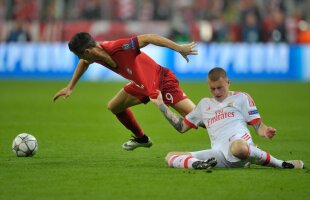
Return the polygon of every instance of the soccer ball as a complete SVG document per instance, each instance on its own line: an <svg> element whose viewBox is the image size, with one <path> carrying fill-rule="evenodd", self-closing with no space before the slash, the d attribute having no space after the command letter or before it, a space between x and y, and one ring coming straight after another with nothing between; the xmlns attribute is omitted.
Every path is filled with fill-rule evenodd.
<svg viewBox="0 0 310 200"><path fill-rule="evenodd" d="M17 135L13 141L12 145L12 149L15 154L19 157L26 157L35 155L38 149L38 144L36 139L33 135L26 133L22 133L18 135Z"/></svg>

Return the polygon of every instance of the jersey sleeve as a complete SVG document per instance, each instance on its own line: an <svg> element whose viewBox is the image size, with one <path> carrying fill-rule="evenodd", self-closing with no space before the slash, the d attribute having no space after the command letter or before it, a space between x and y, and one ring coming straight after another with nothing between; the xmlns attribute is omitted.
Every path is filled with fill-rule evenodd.
<svg viewBox="0 0 310 200"><path fill-rule="evenodd" d="M140 52L140 48L139 44L138 39L137 37L134 37L130 39L130 42L133 49Z"/></svg>
<svg viewBox="0 0 310 200"><path fill-rule="evenodd" d="M120 51L131 51L135 53L135 54L139 54L140 53L140 49L137 37L131 37L133 38L129 38L119 39L114 41L102 42L101 44L110 55L112 55Z"/></svg>
<svg viewBox="0 0 310 200"><path fill-rule="evenodd" d="M140 53L140 49L138 39L137 37L131 37L133 38L122 39L120 40L123 50L129 50L136 51L134 52Z"/></svg>
<svg viewBox="0 0 310 200"><path fill-rule="evenodd" d="M202 116L201 112L202 102L204 100L201 100L194 109L190 113L186 115L184 119L184 123L190 127L193 128L197 129L200 123L201 125L202 121Z"/></svg>
<svg viewBox="0 0 310 200"><path fill-rule="evenodd" d="M254 102L254 101L250 95L246 93L242 93L241 100L241 112L245 119L248 125L252 125L255 124L261 120L261 118L257 108Z"/></svg>

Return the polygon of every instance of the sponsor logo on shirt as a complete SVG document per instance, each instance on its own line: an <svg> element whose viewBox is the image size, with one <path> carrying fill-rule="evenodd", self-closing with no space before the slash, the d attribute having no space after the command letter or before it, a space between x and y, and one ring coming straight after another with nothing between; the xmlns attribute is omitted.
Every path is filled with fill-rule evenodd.
<svg viewBox="0 0 310 200"><path fill-rule="evenodd" d="M224 110L222 109L215 111L215 117L209 119L208 122L208 126L210 126L216 122L217 122L224 119L234 117L235 115L235 113L233 112L224 112Z"/></svg>
<svg viewBox="0 0 310 200"><path fill-rule="evenodd" d="M253 115L258 113L258 110L253 110L248 112L249 115Z"/></svg>

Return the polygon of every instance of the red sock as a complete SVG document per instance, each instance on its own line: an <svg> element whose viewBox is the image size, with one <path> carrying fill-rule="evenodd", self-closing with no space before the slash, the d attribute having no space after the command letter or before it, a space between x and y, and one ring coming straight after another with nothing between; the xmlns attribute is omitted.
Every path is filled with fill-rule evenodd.
<svg viewBox="0 0 310 200"><path fill-rule="evenodd" d="M129 110L131 109L125 109L125 110L119 113L115 114L119 121L128 129L135 135L135 137L139 138L143 136L144 134L133 115L133 113Z"/></svg>

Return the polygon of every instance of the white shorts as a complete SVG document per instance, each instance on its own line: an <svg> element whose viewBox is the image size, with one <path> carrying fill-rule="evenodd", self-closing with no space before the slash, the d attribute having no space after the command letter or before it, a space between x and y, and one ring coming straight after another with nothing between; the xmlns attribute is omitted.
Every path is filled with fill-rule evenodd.
<svg viewBox="0 0 310 200"><path fill-rule="evenodd" d="M243 134L234 135L218 144L213 145L212 149L203 150L194 152L190 152L192 156L198 159L202 160L206 160L212 157L216 158L218 163L217 163L216 167L219 168L243 167L250 161L248 160L241 160L238 158L232 155L230 151L230 146L233 141L238 140L242 140L246 142L246 143L250 145L254 145L250 134L247 133Z"/></svg>

